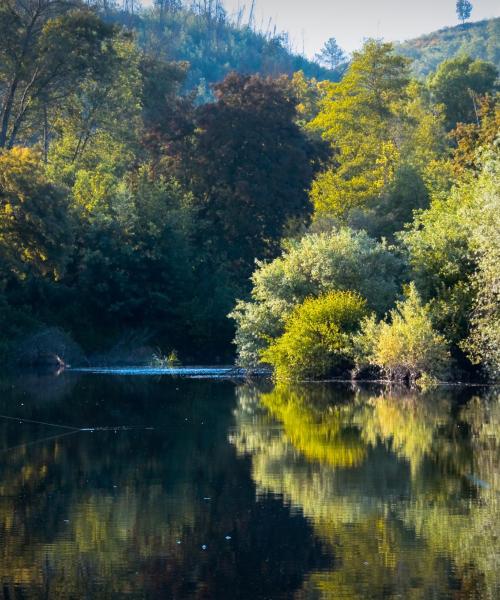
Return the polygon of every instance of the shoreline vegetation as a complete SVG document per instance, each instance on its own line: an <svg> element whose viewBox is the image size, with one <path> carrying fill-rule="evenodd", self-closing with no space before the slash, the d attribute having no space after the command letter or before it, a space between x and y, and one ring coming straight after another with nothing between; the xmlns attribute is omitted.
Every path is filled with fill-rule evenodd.
<svg viewBox="0 0 500 600"><path fill-rule="evenodd" d="M424 388L444 382L493 383L500 381L500 116L498 68L493 62L440 47L443 59L422 78L415 78L412 62L389 43L370 39L348 59L332 37L315 63L293 54L286 37L232 21L220 3L167 2L134 14L99 1L64 3L54 0L9 1L0 5L0 357L4 364L41 366L151 364L159 369L188 364L235 364L235 369L271 370L276 381L360 379ZM491 48L480 46L478 53L489 57Z"/></svg>

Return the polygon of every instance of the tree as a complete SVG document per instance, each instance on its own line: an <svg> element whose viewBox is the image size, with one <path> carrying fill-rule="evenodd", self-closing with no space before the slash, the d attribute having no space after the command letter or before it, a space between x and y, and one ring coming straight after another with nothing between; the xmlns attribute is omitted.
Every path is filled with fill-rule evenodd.
<svg viewBox="0 0 500 600"><path fill-rule="evenodd" d="M472 12L473 7L472 3L468 0L457 0L456 6L456 10L458 18L462 21L463 25L470 17Z"/></svg>
<svg viewBox="0 0 500 600"><path fill-rule="evenodd" d="M298 102L297 107L298 119L298 123L301 127L305 127L313 118L317 116L319 109L318 105L321 92L321 84L314 78L310 79L306 77L303 71L294 72L291 82L291 86L294 94Z"/></svg>
<svg viewBox="0 0 500 600"><path fill-rule="evenodd" d="M329 69L333 70L347 60L347 56L343 49L338 44L335 38L331 37L325 44L319 54L316 55L316 59L320 62L326 65Z"/></svg>
<svg viewBox="0 0 500 600"><path fill-rule="evenodd" d="M477 287L473 284L477 276L479 254L476 248L477 240L489 220L489 235L480 238L489 241L490 247L486 255L493 251L498 237L495 233L494 216L494 198L497 188L495 180L497 169L495 160L482 161L482 168L476 177L466 176L450 192L435 195L428 210L417 212L412 226L398 236L408 255L412 276L424 301L430 302L434 323L452 344L462 347L470 329L470 317L474 307ZM482 242L479 247L486 248Z"/></svg>
<svg viewBox="0 0 500 600"><path fill-rule="evenodd" d="M353 216L373 210L388 221L393 211L390 205L391 187L401 169L406 166L405 179L412 169L418 179L440 151L444 135L439 111L432 111L425 99L422 88L415 84L409 85L408 60L395 54L392 45L369 40L360 52L356 52L341 83L324 83L319 113L309 125L312 130L319 131L324 139L332 145L332 160L326 169L319 173L313 184L311 193L316 217L331 216L342 223L353 224ZM396 212L406 216L422 202L417 196L415 203ZM397 217L393 224L396 228L403 225ZM383 231L391 233L390 226Z"/></svg>
<svg viewBox="0 0 500 600"><path fill-rule="evenodd" d="M50 109L59 103L71 93L75 86L91 73L98 73L107 63L106 57L112 50L110 44L115 32L114 27L106 24L88 10L73 10L71 4L57 0L29 0L25 3L8 0L0 6L0 148L13 146L23 131L30 125L39 133L38 121L46 128ZM40 119L34 118L35 113Z"/></svg>
<svg viewBox="0 0 500 600"><path fill-rule="evenodd" d="M444 61L429 79L428 85L435 102L443 104L445 109L447 129L452 129L459 123L478 123L480 106L480 96L493 93L496 89L496 81L499 73L494 65L482 60L474 60L468 56L463 55Z"/></svg>
<svg viewBox="0 0 500 600"><path fill-rule="evenodd" d="M407 252L412 276L425 303L431 301L435 322L450 342L457 344L465 337L468 327L468 316L473 298L469 283L469 279L475 268L474 259L469 246L471 219L465 218L464 211L473 205L473 185L463 184L453 188L449 193L443 196L439 195L433 198L430 206L427 210L417 212L413 224L398 236Z"/></svg>
<svg viewBox="0 0 500 600"><path fill-rule="evenodd" d="M367 364L380 368L389 381L406 382L413 386L420 377L441 378L445 376L449 365L449 356L446 339L433 328L429 307L423 305L414 283L407 289L405 301L396 302L396 308L390 311L390 322L383 321L377 322L374 316L367 318L361 326L361 332L356 339L358 368Z"/></svg>
<svg viewBox="0 0 500 600"><path fill-rule="evenodd" d="M48 171L53 179L70 187L74 185L80 170L85 170L95 176L114 177L120 179L139 154L139 141L143 120L147 113L146 106L141 107L141 94L145 82L140 68L141 55L133 40L125 36L116 36L112 43L112 48L100 70L99 77L86 77L68 96L63 105L53 111L51 143L48 154Z"/></svg>
<svg viewBox="0 0 500 600"><path fill-rule="evenodd" d="M484 172L475 189L475 205L465 214L475 225L471 230L471 247L477 262L477 268L472 277L472 282L475 295L471 318L471 333L463 345L473 361L484 366L485 370L492 380L500 380L500 182L500 159L492 152L483 157Z"/></svg>
<svg viewBox="0 0 500 600"><path fill-rule="evenodd" d="M481 154L478 149L492 148L500 130L500 102L498 97L489 95L481 98L477 113L479 122L467 123L459 123L452 133L456 145L453 151L453 159L452 164L453 170L456 176L463 177L467 172L474 171L478 172L482 169L481 158Z"/></svg>
<svg viewBox="0 0 500 600"><path fill-rule="evenodd" d="M315 146L296 123L296 99L291 95L288 81L267 79L256 76L245 76L234 73L213 88L217 101L199 107L195 114L192 132L184 138L177 159L179 176L191 190L200 203L199 222L204 224L200 246L209 245L211 254L220 262L226 262L238 281L244 281L251 273L255 260L274 256L286 226L292 220L307 222L311 209L307 193L314 174Z"/></svg>
<svg viewBox="0 0 500 600"><path fill-rule="evenodd" d="M33 277L45 277L53 281L61 279L69 259L74 237L73 221L67 195L63 190L51 184L45 177L40 159L36 152L29 149L16 147L9 151L0 151L0 256L3 273L24 282Z"/></svg>
<svg viewBox="0 0 500 600"><path fill-rule="evenodd" d="M355 232L346 228L321 234L308 234L299 241L291 242L285 246L282 256L269 263L259 263L252 277L253 286L251 302L239 301L230 316L237 322L237 329L235 341L238 352L238 361L245 366L256 366L260 361L260 352L283 333L285 320L295 307L309 297L316 297L332 291L355 291L367 300L368 307L381 315L390 307L397 292L397 281L401 268L400 262L385 246L368 237L365 232Z"/></svg>
<svg viewBox="0 0 500 600"><path fill-rule="evenodd" d="M190 243L192 231L192 199L175 181L153 176L145 165L135 174L130 173L118 182L111 178L111 184L99 173L80 171L72 194L80 217L72 262L62 283L70 290L76 310L65 310L65 316L72 329L89 348L121 336L124 328L131 332L150 330L150 339L161 347L176 348L185 352L190 333L187 324L192 316L187 308L189 293L195 293L195 283L193 279L193 265L195 261Z"/></svg>
<svg viewBox="0 0 500 600"><path fill-rule="evenodd" d="M308 298L302 304L298 305L286 320L284 334L272 342L268 348L262 352L261 358L263 362L273 365L276 379L299 379L324 377L344 371L352 365L353 335L358 329L360 321L366 314L366 301L353 292L333 291L316 298Z"/></svg>

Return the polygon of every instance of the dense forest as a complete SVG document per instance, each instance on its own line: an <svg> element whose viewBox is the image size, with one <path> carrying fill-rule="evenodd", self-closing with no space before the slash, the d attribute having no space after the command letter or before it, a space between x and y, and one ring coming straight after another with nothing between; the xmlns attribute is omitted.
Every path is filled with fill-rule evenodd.
<svg viewBox="0 0 500 600"><path fill-rule="evenodd" d="M249 24L232 24L217 1L183 8L179 2L159 2L149 11L118 10L107 3L68 3L57 0L8 0L0 5L0 326L2 355L23 358L42 338L67 360L77 344L94 360L132 360L177 352L183 361L215 362L236 360L247 368L270 364L278 378L322 378L348 373L413 383L455 378L499 377L500 371L500 242L498 70L494 64L462 54L442 62L423 80L413 78L411 61L395 52L393 45L370 39L353 55L343 77L290 54L283 36L254 32Z"/></svg>

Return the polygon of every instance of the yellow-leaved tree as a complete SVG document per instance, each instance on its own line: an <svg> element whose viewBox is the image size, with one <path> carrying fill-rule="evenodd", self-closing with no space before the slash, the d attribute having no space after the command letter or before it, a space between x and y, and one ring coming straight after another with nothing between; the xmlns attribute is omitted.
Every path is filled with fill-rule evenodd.
<svg viewBox="0 0 500 600"><path fill-rule="evenodd" d="M31 276L41 276L56 280L63 274L68 258L68 254L73 242L72 218L67 195L64 190L51 183L46 178L40 156L35 150L15 146L12 150L0 150L0 281L5 277L23 280Z"/></svg>
<svg viewBox="0 0 500 600"><path fill-rule="evenodd" d="M322 137L332 146L332 160L318 176L312 186L311 196L317 218L328 216L342 222L357 225L361 215L371 210L383 214L391 223L387 232L377 221L377 215L370 215L370 225L377 235L391 234L411 219L413 209L425 206L428 198L425 183L425 168L440 156L444 143L443 116L438 108L431 109L430 102L422 86L410 80L408 60L394 53L392 44L369 39L361 51L355 53L346 74L340 83L323 82L319 114L308 124L311 130L321 132ZM409 189L408 198L402 197L401 188Z"/></svg>

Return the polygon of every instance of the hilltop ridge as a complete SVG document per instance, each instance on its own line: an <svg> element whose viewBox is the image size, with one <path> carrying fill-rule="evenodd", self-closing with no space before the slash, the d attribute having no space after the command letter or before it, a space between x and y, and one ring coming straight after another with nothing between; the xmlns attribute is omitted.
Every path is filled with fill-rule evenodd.
<svg viewBox="0 0 500 600"><path fill-rule="evenodd" d="M494 18L441 29L395 45L397 51L413 60L413 70L416 75L424 77L436 69L441 62L463 53L469 55L473 58L486 60L493 63L500 71L500 18Z"/></svg>

